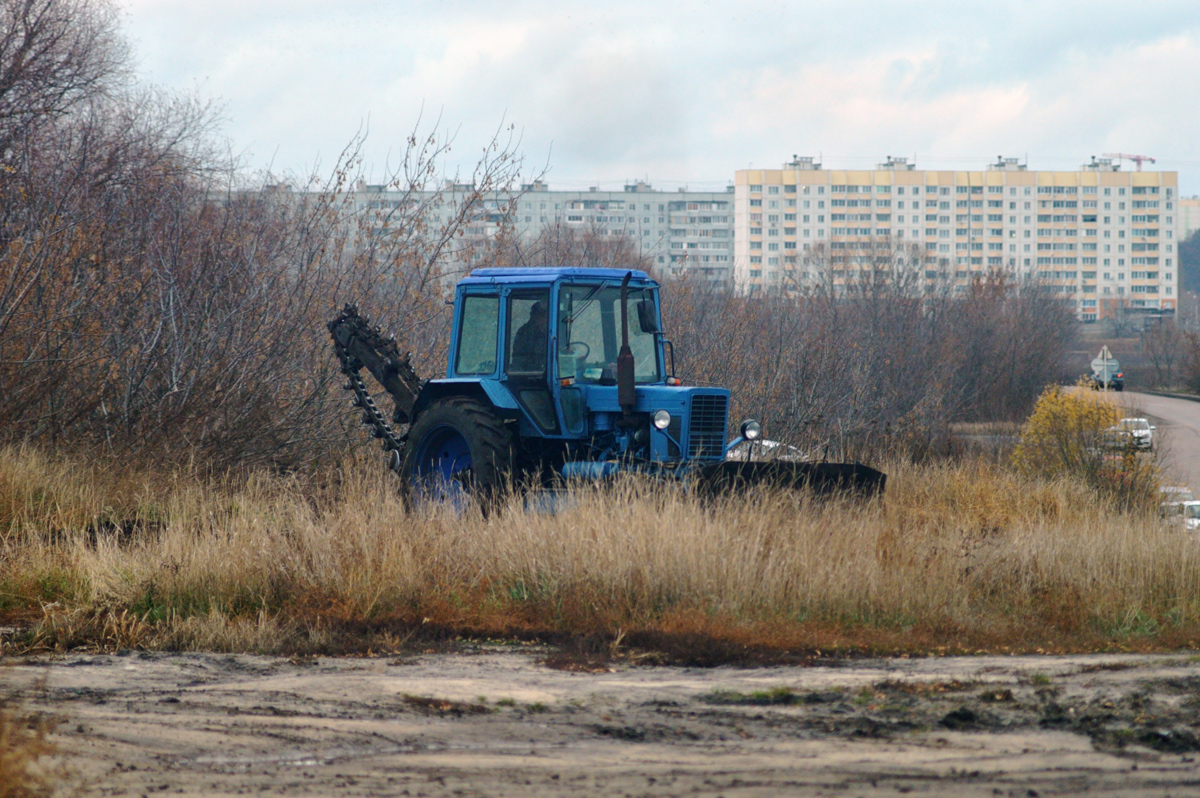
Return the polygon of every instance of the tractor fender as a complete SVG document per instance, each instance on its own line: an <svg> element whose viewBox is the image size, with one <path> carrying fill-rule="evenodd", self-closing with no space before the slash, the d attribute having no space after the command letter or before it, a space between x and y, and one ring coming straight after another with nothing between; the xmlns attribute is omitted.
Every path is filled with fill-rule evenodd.
<svg viewBox="0 0 1200 798"><path fill-rule="evenodd" d="M487 406L493 407L503 415L520 412L517 402L508 390L496 380L486 380L459 378L431 380L424 383L411 411L411 418L416 418L419 413L431 404L445 398L459 396L473 399Z"/></svg>

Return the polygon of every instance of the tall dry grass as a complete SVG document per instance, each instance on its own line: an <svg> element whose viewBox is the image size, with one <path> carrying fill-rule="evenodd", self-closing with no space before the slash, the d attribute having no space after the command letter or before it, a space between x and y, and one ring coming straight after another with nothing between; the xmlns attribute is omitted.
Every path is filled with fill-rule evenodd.
<svg viewBox="0 0 1200 798"><path fill-rule="evenodd" d="M1147 513L1124 512L1080 482L1024 477L1002 466L975 461L919 466L893 463L883 500L861 503L762 493L708 504L677 490L630 482L606 490L582 489L555 515L525 513L517 500L500 513L409 512L398 498L393 480L373 462L352 463L320 480L261 475L213 482L185 476L142 480L79 468L25 448L0 451L0 486L24 499L5 498L0 557L0 618L27 620L27 632L9 647L143 647L270 651L334 651L382 645L410 634L535 635L550 639L618 637L644 647L688 639L693 647L900 651L1175 647L1200 641L1200 542ZM154 523L124 523L123 512Z"/></svg>
<svg viewBox="0 0 1200 798"><path fill-rule="evenodd" d="M61 773L47 764L46 757L54 752L54 748L47 738L51 725L45 718L24 714L11 705L0 706L0 798L39 798L52 794L54 787L61 779Z"/></svg>

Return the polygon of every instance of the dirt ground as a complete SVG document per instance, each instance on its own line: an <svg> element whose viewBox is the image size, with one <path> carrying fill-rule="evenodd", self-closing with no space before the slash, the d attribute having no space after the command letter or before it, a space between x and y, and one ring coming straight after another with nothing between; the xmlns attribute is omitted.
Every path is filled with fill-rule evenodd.
<svg viewBox="0 0 1200 798"><path fill-rule="evenodd" d="M573 672L546 667L547 651L536 647L480 646L453 653L402 658L293 660L244 655L139 653L18 659L0 663L0 693L62 720L54 736L74 784L90 795L399 795L404 796L581 795L1014 795L1194 795L1200 792L1200 658L1121 655L836 660L810 667L688 669L621 665L599 672Z"/></svg>

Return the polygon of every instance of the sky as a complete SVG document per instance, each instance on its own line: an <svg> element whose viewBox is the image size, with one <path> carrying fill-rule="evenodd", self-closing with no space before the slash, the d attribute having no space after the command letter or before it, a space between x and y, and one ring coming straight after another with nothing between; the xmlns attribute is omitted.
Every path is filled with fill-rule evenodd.
<svg viewBox="0 0 1200 798"><path fill-rule="evenodd" d="M223 134L249 169L296 177L327 172L355 133L366 130L363 168L371 181L384 181L413 130L454 140L442 167L446 176L467 175L497 131L511 127L529 175L541 173L554 189L614 188L640 178L661 189L721 190L740 168L777 168L794 155L816 156L825 168L870 168L890 156L905 156L926 169L980 169L1000 156L1019 157L1032 169L1073 169L1103 153L1145 154L1158 160L1143 168L1179 171L1182 194L1200 194L1200 0L1086 2L841 0L837 2L682 2L648 0L611 2L307 0L118 0L141 80L211 99L221 108Z"/></svg>

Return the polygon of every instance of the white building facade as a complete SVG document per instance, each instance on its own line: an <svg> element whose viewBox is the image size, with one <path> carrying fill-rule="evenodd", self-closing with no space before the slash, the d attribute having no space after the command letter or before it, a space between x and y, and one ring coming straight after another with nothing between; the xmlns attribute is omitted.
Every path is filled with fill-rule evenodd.
<svg viewBox="0 0 1200 798"><path fill-rule="evenodd" d="M642 181L626 185L622 191L601 191L597 186L583 191L554 190L541 181L523 185L519 191L478 193L474 186L448 183L442 190L406 194L378 186L359 184L352 200L358 212L378 212L403 203L429 203L429 219L433 229L452 220L464 203L474 203L462 240L468 245L493 239L504 231L530 242L547 227L560 226L595 235L626 238L663 276L687 273L710 281L731 282L733 273L734 186L718 192L661 191ZM457 268L452 265L447 273L461 273L471 267L470 259L481 257L484 249L476 247ZM457 248L466 253L469 245Z"/></svg>
<svg viewBox="0 0 1200 798"><path fill-rule="evenodd" d="M797 158L776 170L741 170L735 174L734 284L743 291L779 292L810 280L835 278L854 260L847 253L893 250L913 244L929 266L928 279L950 279L961 289L977 276L992 270L1006 270L1016 278L1036 280L1072 303L1080 319L1093 320L1110 316L1120 308L1151 312L1173 312L1177 302L1178 246L1182 225L1176 172L1123 172L1110 160L1094 159L1076 171L1031 171L1014 159L1002 159L980 171L919 171L905 159L890 159L873 170L827 170L810 158ZM835 272L814 275L814 268Z"/></svg>

